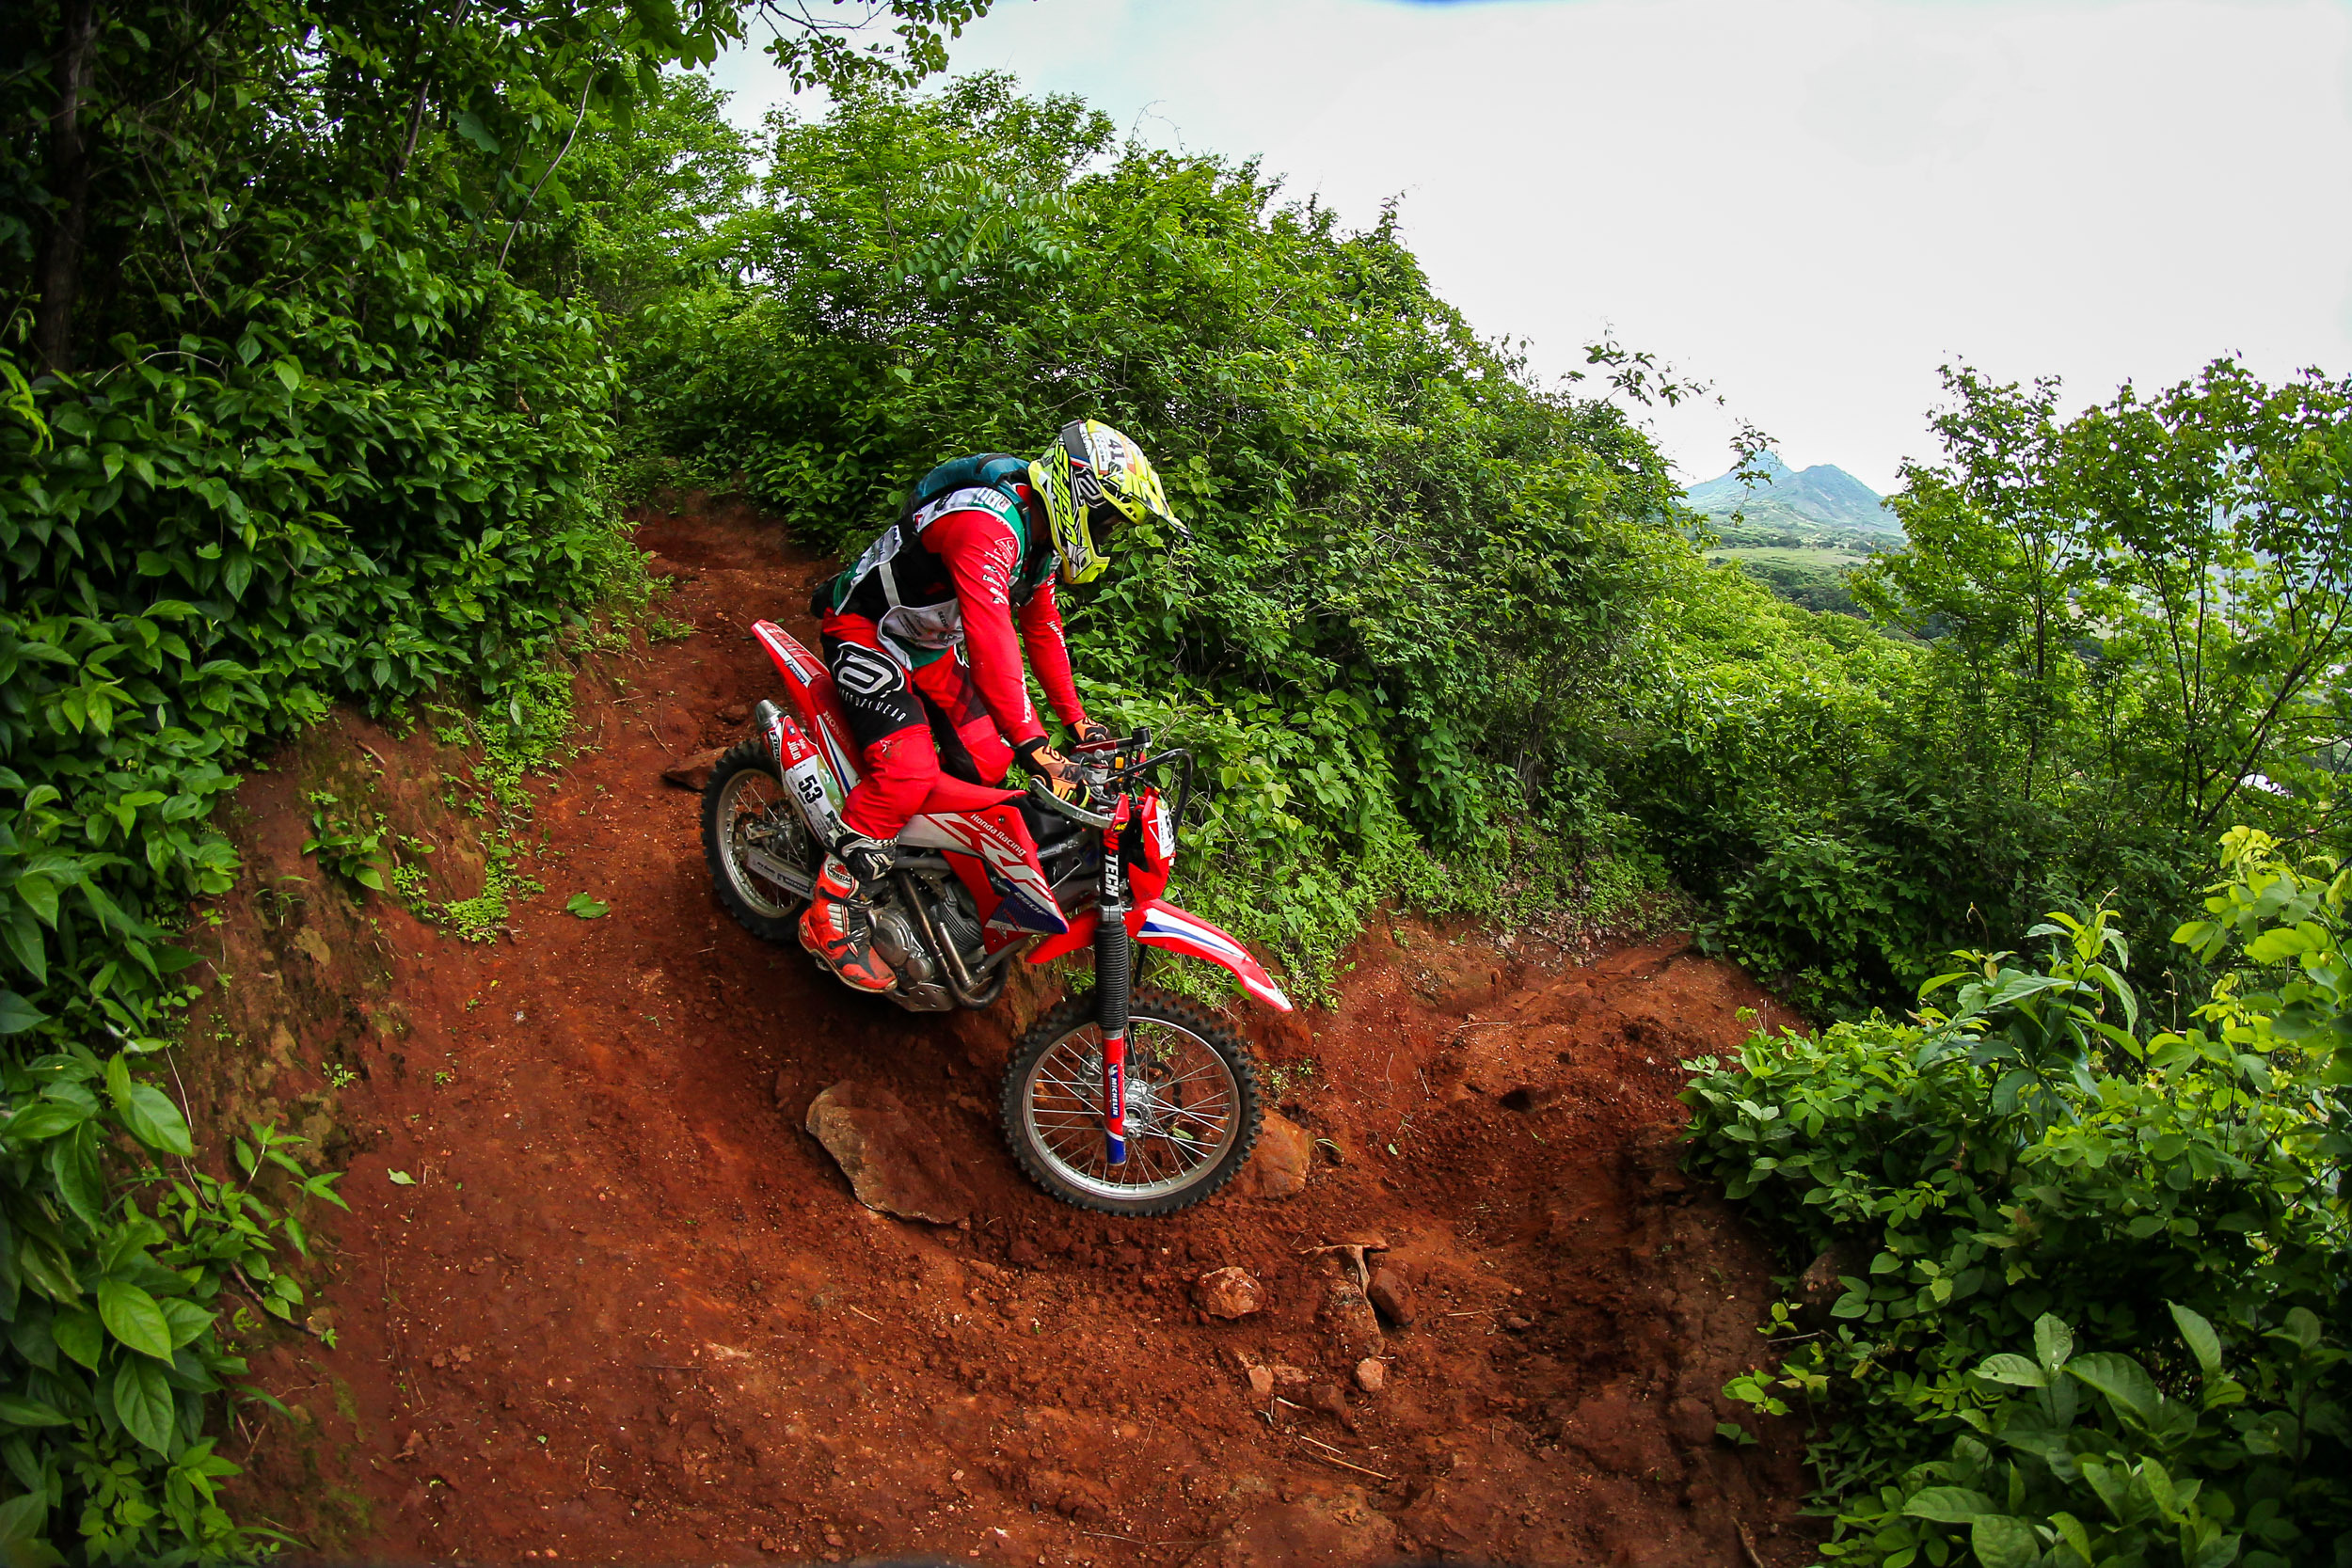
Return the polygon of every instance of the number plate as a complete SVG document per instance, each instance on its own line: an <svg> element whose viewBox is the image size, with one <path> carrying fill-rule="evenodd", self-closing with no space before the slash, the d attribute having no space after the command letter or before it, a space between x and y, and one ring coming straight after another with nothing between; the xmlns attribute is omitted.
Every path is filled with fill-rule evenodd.
<svg viewBox="0 0 2352 1568"><path fill-rule="evenodd" d="M788 863L755 847L746 847L743 852L743 863L746 870L772 884L785 888L797 897L808 897L813 892L816 879L808 869Z"/></svg>

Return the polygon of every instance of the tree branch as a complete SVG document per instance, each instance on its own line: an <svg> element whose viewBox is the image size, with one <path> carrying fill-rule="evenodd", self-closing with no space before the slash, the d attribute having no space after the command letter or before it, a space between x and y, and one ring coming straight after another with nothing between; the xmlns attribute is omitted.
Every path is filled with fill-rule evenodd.
<svg viewBox="0 0 2352 1568"><path fill-rule="evenodd" d="M527 195L522 210L511 225L497 261L498 268L502 271L513 242L539 192L569 152L583 121L589 98L600 66L597 62L591 61L574 123L562 147Z"/></svg>
<svg viewBox="0 0 2352 1568"><path fill-rule="evenodd" d="M81 124L82 109L91 83L97 25L97 0L66 0L54 64L58 103L49 126L50 194L63 202L42 242L38 266L40 295L34 325L33 346L39 360L60 376L73 372L72 315L80 292L81 261L87 223L91 156Z"/></svg>

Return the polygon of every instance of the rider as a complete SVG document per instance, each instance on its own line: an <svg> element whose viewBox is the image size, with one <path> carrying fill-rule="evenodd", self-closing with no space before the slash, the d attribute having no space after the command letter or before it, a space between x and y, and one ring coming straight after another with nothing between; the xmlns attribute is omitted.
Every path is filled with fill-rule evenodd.
<svg viewBox="0 0 2352 1568"><path fill-rule="evenodd" d="M1103 550L1119 523L1154 515L1177 526L1153 467L1133 442L1106 425L1090 420L1066 424L1054 446L1034 463L996 452L943 464L916 486L904 515L843 572L817 588L810 610L821 619L822 649L862 753L863 775L843 804L844 832L832 847L801 926L801 942L852 987L880 992L894 985L892 970L874 950L863 888L887 874L894 839L929 796L942 768L974 784L996 785L1015 760L1061 787L1075 782L1071 763L1049 748L1024 678L1022 647L1057 715L1085 744L1109 739L1108 728L1088 718L1075 690L1055 592L1055 575L1073 586L1098 578L1109 563Z"/></svg>

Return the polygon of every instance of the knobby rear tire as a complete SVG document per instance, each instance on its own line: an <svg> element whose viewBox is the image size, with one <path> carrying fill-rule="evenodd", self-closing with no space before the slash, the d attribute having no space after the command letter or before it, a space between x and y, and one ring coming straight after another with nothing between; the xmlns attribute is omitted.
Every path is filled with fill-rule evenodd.
<svg viewBox="0 0 2352 1568"><path fill-rule="evenodd" d="M817 850L798 808L773 771L765 740L755 736L732 747L716 764L702 797L702 840L716 896L739 925L763 940L781 944L797 943L799 916L808 900L751 872L741 860L741 827L746 794L761 790L772 809L765 814L776 821L775 836L771 842L787 860L815 871Z"/></svg>
<svg viewBox="0 0 2352 1568"><path fill-rule="evenodd" d="M1067 1144L1058 1151L1040 1125L1032 1094L1042 1064L1061 1047L1065 1060L1073 1042L1080 1054L1096 1030L1097 1004L1092 990L1070 996L1050 1010L1024 1036L1007 1070L1000 1096L1002 1124L1010 1151L1023 1171L1050 1196L1080 1209L1130 1217L1150 1217L1175 1212L1201 1202L1230 1182L1248 1160L1261 1132L1263 1115L1254 1059L1232 1030L1196 1004L1149 989L1136 990L1131 1002L1130 1049L1152 1049L1153 1024L1179 1032L1213 1055L1221 1069L1214 1090L1230 1096L1230 1141L1190 1169L1135 1198L1118 1196L1107 1179L1076 1168ZM1132 1108L1138 1103L1138 1083L1130 1071L1130 1164L1149 1157L1150 1135ZM1100 1141L1098 1081L1093 1137ZM1099 1065L1099 1035L1094 1058Z"/></svg>

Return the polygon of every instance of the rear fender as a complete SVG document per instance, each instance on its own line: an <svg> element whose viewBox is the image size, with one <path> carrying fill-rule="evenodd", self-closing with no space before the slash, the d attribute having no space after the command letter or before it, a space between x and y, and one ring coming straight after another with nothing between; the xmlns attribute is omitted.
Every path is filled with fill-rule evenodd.
<svg viewBox="0 0 2352 1568"><path fill-rule="evenodd" d="M802 727L814 743L844 792L855 786L861 776L854 760L858 752L846 713L825 663L778 625L763 619L753 624L753 634L776 667L800 715Z"/></svg>

